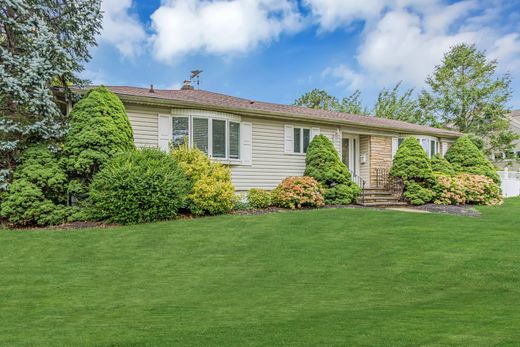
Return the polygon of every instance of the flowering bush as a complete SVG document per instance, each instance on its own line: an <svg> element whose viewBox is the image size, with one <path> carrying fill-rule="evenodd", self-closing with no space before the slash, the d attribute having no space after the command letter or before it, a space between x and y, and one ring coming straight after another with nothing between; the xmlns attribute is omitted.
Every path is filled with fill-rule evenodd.
<svg viewBox="0 0 520 347"><path fill-rule="evenodd" d="M494 205L502 203L502 199L499 186L490 178L484 175L464 174L460 174L454 177L446 175L437 175L437 183L434 189L434 202L437 204L452 204L456 205L467 204Z"/></svg>
<svg viewBox="0 0 520 347"><path fill-rule="evenodd" d="M251 189L248 193L248 201L251 207L257 209L262 209L271 206L271 194L267 191L260 189Z"/></svg>
<svg viewBox="0 0 520 347"><path fill-rule="evenodd" d="M324 191L320 184L312 177L302 176L304 177L289 177L283 180L272 192L272 198L273 204L279 207L295 209L295 208L310 207L318 207L324 205Z"/></svg>

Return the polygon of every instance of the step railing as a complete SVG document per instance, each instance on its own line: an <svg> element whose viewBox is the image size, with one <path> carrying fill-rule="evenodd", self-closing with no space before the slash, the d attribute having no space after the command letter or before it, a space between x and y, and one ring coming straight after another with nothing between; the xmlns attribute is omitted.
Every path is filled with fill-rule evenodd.
<svg viewBox="0 0 520 347"><path fill-rule="evenodd" d="M404 183L401 178L390 175L390 170L386 167L375 168L375 184L376 188L384 189L389 191L399 199L399 202L403 200L404 187Z"/></svg>
<svg viewBox="0 0 520 347"><path fill-rule="evenodd" d="M366 182L364 179L357 175L353 173L352 174L352 181L360 187L361 191L360 198L361 200L361 204L364 204L365 200L365 196Z"/></svg>

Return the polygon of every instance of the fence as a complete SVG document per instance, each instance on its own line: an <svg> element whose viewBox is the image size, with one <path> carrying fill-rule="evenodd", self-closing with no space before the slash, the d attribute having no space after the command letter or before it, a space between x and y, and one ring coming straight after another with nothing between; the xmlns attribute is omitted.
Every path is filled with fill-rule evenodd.
<svg viewBox="0 0 520 347"><path fill-rule="evenodd" d="M511 197L520 196L520 172L508 171L507 168L503 171L497 171L501 179L501 186L502 192L504 197Z"/></svg>

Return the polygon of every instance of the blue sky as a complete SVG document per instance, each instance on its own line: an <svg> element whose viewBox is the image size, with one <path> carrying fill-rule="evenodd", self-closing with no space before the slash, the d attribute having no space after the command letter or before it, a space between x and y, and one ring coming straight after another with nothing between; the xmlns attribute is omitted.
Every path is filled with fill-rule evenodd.
<svg viewBox="0 0 520 347"><path fill-rule="evenodd" d="M99 45L92 50L93 60L87 64L83 76L97 83L111 85L154 86L167 89L178 88L192 69L202 69L201 89L258 100L291 104L298 96L314 88L324 89L339 97L347 96L357 89L361 90L364 103L371 108L381 88L391 88L401 80L404 87L419 90L424 87L425 78L441 60L443 52L458 42L473 43L486 52L489 58L499 60L499 73L510 73L513 79L513 97L509 106L520 109L520 0L506 1L378 0L174 0L103 0L104 29L98 39Z"/></svg>

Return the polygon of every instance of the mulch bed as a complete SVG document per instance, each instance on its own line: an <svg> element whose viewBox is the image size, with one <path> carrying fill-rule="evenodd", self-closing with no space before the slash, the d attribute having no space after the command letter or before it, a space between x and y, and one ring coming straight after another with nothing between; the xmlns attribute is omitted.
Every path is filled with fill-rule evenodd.
<svg viewBox="0 0 520 347"><path fill-rule="evenodd" d="M426 211L434 213L440 213L457 215L473 217L477 217L480 216L480 212L470 205L444 205L430 204L426 204L426 205L410 207L411 208L418 210Z"/></svg>

